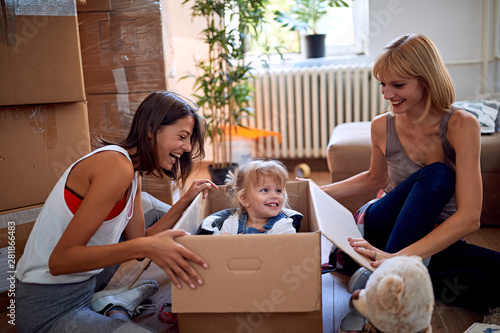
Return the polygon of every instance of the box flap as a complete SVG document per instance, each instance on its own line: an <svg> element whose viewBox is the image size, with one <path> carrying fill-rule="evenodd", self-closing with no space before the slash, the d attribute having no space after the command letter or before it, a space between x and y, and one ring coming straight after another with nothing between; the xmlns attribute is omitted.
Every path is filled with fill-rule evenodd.
<svg viewBox="0 0 500 333"><path fill-rule="evenodd" d="M196 235L198 226L205 217L209 215L208 210L208 203L210 196L206 199L202 198L201 192L192 202L184 212L172 229L175 230L183 230L192 234Z"/></svg>
<svg viewBox="0 0 500 333"><path fill-rule="evenodd" d="M205 270L195 267L203 277L205 283L194 291L185 286L181 289L172 288L173 311L177 313L219 313L252 312L264 313L271 312L300 312L319 311L321 307L321 272L319 268L320 256L320 233L300 233L298 234L259 235L189 236L177 238L178 242L199 255L207 261L209 269Z"/></svg>
<svg viewBox="0 0 500 333"><path fill-rule="evenodd" d="M310 205L315 212L311 216L316 219L315 223L324 236L352 258L359 264L372 271L374 270L367 259L356 252L349 244L347 238L363 238L357 226L353 216L349 210L344 207L318 187L314 182L309 181L310 201Z"/></svg>
<svg viewBox="0 0 500 333"><path fill-rule="evenodd" d="M303 218L301 222L300 232L306 232L317 231L319 230L317 226L311 224L312 220L310 216L313 212L309 206L309 196L310 198L308 182L302 181L300 182L294 181L290 182L287 182L286 187L290 208L303 214Z"/></svg>

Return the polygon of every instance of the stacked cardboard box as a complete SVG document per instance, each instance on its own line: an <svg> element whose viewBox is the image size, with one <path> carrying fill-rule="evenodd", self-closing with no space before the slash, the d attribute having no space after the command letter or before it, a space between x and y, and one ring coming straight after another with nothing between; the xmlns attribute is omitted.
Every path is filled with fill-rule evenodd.
<svg viewBox="0 0 500 333"><path fill-rule="evenodd" d="M166 13L162 5L162 1L148 0L131 1L127 0L87 0L85 4L77 5L84 77L89 111L89 124L93 149L97 147L96 139L101 138L114 142L120 142L127 134L135 111L142 100L154 91L167 89L166 70L167 66L166 53ZM172 203L171 186L169 181L144 176L142 188L164 202Z"/></svg>
<svg viewBox="0 0 500 333"><path fill-rule="evenodd" d="M0 107L1 122L0 129L2 139L0 141L0 150L2 157L0 161L0 180L1 184L0 201L0 210L8 210L43 203L57 181L68 166L82 156L90 152L87 111L85 102L81 102L12 106L6 106Z"/></svg>
<svg viewBox="0 0 500 333"><path fill-rule="evenodd" d="M0 135L0 182L2 190L0 194L0 211L15 209L43 203L55 183L66 167L80 156L90 151L87 108L86 108L76 13L75 9L76 3L67 2L58 5L62 14L44 12L48 6L27 5L26 13L23 12L23 5L16 6L15 11L5 10L1 21L7 25L0 29L3 33L0 43Z"/></svg>
<svg viewBox="0 0 500 333"><path fill-rule="evenodd" d="M64 170L81 156L90 152L87 106L85 100L83 76L75 1L59 1L39 3L29 2L2 2L0 24L0 128L0 246L9 258L17 262L23 252L24 246L41 206Z"/></svg>

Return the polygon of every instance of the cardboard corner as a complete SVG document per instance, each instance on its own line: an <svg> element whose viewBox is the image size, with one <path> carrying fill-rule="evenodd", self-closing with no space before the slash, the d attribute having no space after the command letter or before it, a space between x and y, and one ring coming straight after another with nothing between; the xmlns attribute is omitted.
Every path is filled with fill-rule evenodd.
<svg viewBox="0 0 500 333"><path fill-rule="evenodd" d="M340 249L348 255L360 265L372 271L375 270L367 259L355 251L349 243L347 238L363 238L350 211L335 200L318 187L312 180L309 185L310 197L310 205L315 212L316 221L318 228L327 239L328 239Z"/></svg>

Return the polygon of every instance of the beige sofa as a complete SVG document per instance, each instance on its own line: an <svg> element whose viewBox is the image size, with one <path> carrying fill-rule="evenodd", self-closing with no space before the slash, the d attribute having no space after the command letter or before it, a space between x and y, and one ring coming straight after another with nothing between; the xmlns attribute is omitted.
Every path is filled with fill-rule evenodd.
<svg viewBox="0 0 500 333"><path fill-rule="evenodd" d="M371 151L370 128L370 122L356 122L342 124L335 127L332 133L327 150L327 160L332 182L342 180L368 169L370 164ZM493 134L485 134L481 136L481 164L483 187L483 207L481 219L482 226L491 225L500 226L500 131ZM353 213L361 206L368 201L376 196L376 193L367 193L363 195L353 196L338 200Z"/></svg>

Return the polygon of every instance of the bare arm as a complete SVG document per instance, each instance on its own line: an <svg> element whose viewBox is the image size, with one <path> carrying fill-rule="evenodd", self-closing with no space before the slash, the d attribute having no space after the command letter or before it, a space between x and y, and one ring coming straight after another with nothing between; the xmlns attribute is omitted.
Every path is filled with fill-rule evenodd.
<svg viewBox="0 0 500 333"><path fill-rule="evenodd" d="M464 111L455 111L448 125L448 138L456 153L456 179L455 190L457 209L455 213L426 236L395 254L389 254L374 247L362 239L351 240L351 245L361 254L373 259L374 250L377 254L377 260L371 263L375 267L379 266L384 259L397 255L416 255L425 258L438 253L463 237L479 229L482 200L482 186L480 166L480 127L476 118Z"/></svg>
<svg viewBox="0 0 500 333"><path fill-rule="evenodd" d="M180 197L180 198L162 218L154 225L147 229L146 234L148 236L167 230L172 228L182 215L183 213L200 192L203 192L203 198L206 198L207 193L210 188L217 189L217 187L214 183L207 179L202 179L200 180L195 180L190 187L186 193Z"/></svg>
<svg viewBox="0 0 500 333"><path fill-rule="evenodd" d="M337 199L353 195L364 193L367 191L375 191L385 187L388 179L387 170L387 165L384 156L385 151L386 129L386 122L385 115L381 115L373 120L371 126L371 132L372 152L369 170L351 177L345 180L326 185L319 187L322 189L333 198Z"/></svg>
<svg viewBox="0 0 500 333"><path fill-rule="evenodd" d="M454 111L448 126L448 138L456 153L456 179L455 190L457 209L455 213L425 237L419 241L402 250L400 254L416 254L426 258L444 249L461 238L477 230L480 225L480 219L482 204L482 185L480 165L480 125L476 118L472 115L464 111Z"/></svg>
<svg viewBox="0 0 500 333"><path fill-rule="evenodd" d="M77 212L73 217L52 253L49 262L51 273L55 275L86 271L101 268L132 259L140 253L136 247L126 252L122 251L112 252L117 247L109 246L86 246L90 239L101 226L114 205L120 200L132 182L134 175L133 167L123 154L116 153L101 152L79 163L84 163L85 172L74 168L68 179L68 184L72 180L73 184L77 186L86 182L88 188L80 187L79 192L84 198Z"/></svg>
<svg viewBox="0 0 500 333"><path fill-rule="evenodd" d="M140 180L139 182L134 207L134 214L124 231L124 235L127 240L145 236L150 236L172 228L182 215L187 208L200 192L203 192L203 197L205 198L210 188L216 189L218 187L208 179L194 180L189 189L169 210L161 219L148 229L145 229L144 215L142 205Z"/></svg>
<svg viewBox="0 0 500 333"><path fill-rule="evenodd" d="M49 260L49 267L52 274L57 275L87 271L106 267L133 259L150 258L167 273L175 284L180 287L177 275L194 289L194 285L188 275L201 284L201 278L188 261L192 261L206 268L206 262L196 255L176 242L175 237L187 234L182 231L170 231L160 232L151 237L145 238L144 219L139 213L129 223L129 234L139 234L139 236L127 241L116 244L97 246L87 246L88 242L102 224L114 205L118 202L129 187L134 176L134 171L128 159L122 155L99 153L98 160L87 164L83 176L88 177L82 183L88 182L88 189L84 194L84 199L53 251ZM140 196L137 196L134 206L141 212Z"/></svg>

